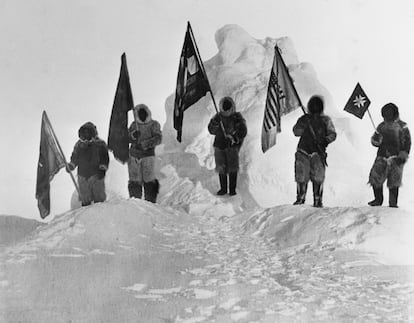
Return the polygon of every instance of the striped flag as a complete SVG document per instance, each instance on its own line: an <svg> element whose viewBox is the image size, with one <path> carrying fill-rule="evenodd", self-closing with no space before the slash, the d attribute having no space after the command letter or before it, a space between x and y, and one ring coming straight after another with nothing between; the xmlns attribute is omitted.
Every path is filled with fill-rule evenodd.
<svg viewBox="0 0 414 323"><path fill-rule="evenodd" d="M286 114L301 106L301 102L296 90L291 79L286 66L280 54L280 50L276 45L274 59L269 81L262 131L262 151L265 152L276 144L276 137L277 133L281 132L281 114Z"/></svg>

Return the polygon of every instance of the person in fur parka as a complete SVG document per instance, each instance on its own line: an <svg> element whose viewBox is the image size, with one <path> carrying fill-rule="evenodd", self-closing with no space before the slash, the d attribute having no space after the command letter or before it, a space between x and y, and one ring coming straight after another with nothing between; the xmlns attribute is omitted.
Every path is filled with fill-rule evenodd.
<svg viewBox="0 0 414 323"><path fill-rule="evenodd" d="M331 118L323 113L324 107L324 102L322 97L317 95L311 97L308 102L307 107L309 113L304 115L299 118L293 128L293 132L295 136L300 137L295 156L295 180L297 184L297 198L293 205L299 205L304 204L306 196L308 183L310 179L313 185L314 207L322 207L323 184L325 179L326 147L336 139L336 132Z"/></svg>
<svg viewBox="0 0 414 323"><path fill-rule="evenodd" d="M130 197L141 198L143 189L144 189L144 196L145 200L155 203L159 189L159 183L155 175L155 147L161 143L162 139L162 135L160 125L157 121L152 119L151 112L149 108L144 104L140 104L134 107L134 114L136 118L129 127L129 135L130 147L128 165L129 178L128 187Z"/></svg>
<svg viewBox="0 0 414 323"><path fill-rule="evenodd" d="M398 192L401 185L404 165L408 158L411 146L411 142L410 133L406 123L399 119L399 114L398 107L392 103L388 103L382 107L381 113L384 121L379 124L375 132L371 138L371 142L373 146L378 147L377 155L369 175L369 182L373 189L375 199L367 203L371 206L380 206L383 202L383 184L387 179L387 185L389 189L389 207L398 207Z"/></svg>
<svg viewBox="0 0 414 323"><path fill-rule="evenodd" d="M237 112L236 111L235 103L231 97L225 97L221 99L219 104L220 110L210 121L208 127L209 134L215 135L213 146L216 166L216 170L219 175L220 189L217 193L217 195L224 195L228 192L230 196L236 195L237 177L239 166L239 151L247 132L246 122L241 113ZM221 122L224 128L224 133L221 124Z"/></svg>
<svg viewBox="0 0 414 323"><path fill-rule="evenodd" d="M93 202L102 202L106 200L105 184L104 179L109 163L109 158L108 149L106 143L98 137L96 126L92 122L88 122L81 126L78 132L79 139L76 144L72 153L70 162L67 166L68 171L73 171L77 166L78 170L78 182L80 194L79 198L81 201L82 206L90 205Z"/></svg>

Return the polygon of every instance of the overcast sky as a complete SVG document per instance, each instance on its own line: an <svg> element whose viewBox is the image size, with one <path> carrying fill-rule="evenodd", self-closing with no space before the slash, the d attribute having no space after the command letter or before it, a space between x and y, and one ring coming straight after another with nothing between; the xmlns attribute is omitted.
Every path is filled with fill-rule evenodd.
<svg viewBox="0 0 414 323"><path fill-rule="evenodd" d="M34 196L39 143L41 112L45 108L68 158L75 143L79 126L88 120L95 123L102 138L106 140L111 109L119 71L121 54L126 51L135 103L146 103L153 110L153 116L164 123L164 99L174 91L179 57L184 38L186 22L190 20L203 59L208 61L217 51L214 37L215 31L226 24L238 24L256 39L287 36L292 39L300 61L310 62L314 67L319 79L332 95L338 109L342 109L357 82L361 83L372 102L371 108L375 121L380 121L379 108L388 101L394 101L400 108L402 118L410 123L413 118L414 100L412 96L414 65L414 44L412 37L414 26L414 2L409 0L291 0L287 1L267 0L175 0L142 0L120 1L90 0L38 0L34 1L12 0L0 0L0 136L1 140L0 179L0 214L10 214L38 218L38 213ZM52 190L52 212L62 212L69 207L70 192L55 197ZM62 171L52 185L53 190L71 185L69 177Z"/></svg>

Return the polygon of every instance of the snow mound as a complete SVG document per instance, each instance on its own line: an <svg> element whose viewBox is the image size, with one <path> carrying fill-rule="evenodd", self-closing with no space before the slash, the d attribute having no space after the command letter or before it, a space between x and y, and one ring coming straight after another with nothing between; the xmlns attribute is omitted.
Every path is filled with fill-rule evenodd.
<svg viewBox="0 0 414 323"><path fill-rule="evenodd" d="M0 245L7 245L15 243L22 239L28 235L32 232L38 227L42 225L42 223L35 220L23 218L16 216L12 216L0 215Z"/></svg>
<svg viewBox="0 0 414 323"><path fill-rule="evenodd" d="M243 225L244 230L256 236L264 237L276 245L279 250L283 250L291 248L302 249L315 249L319 247L332 250L339 249L346 249L375 254L376 261L389 265L414 265L414 259L410 256L413 245L411 229L414 225L414 221L409 213L384 207L373 208L369 207L358 208L346 207L323 208L319 209L308 206L299 206L284 205L254 212Z"/></svg>
<svg viewBox="0 0 414 323"><path fill-rule="evenodd" d="M98 203L90 206L67 212L57 216L45 226L39 228L25 240L8 250L9 255L14 255L14 260L18 262L30 253L33 258L37 253L48 252L76 257L81 257L91 253L107 252L111 253L116 250L128 248L136 248L145 244L148 238L152 233L153 219L166 213L165 211L150 203L136 199L124 200L115 199L104 203Z"/></svg>

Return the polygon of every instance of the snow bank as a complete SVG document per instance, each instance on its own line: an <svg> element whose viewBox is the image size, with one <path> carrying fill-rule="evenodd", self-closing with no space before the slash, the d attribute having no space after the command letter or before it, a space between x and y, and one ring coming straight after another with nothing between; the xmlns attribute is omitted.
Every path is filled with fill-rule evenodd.
<svg viewBox="0 0 414 323"><path fill-rule="evenodd" d="M29 253L33 256L37 253L43 251L81 257L90 253L111 252L121 248L135 247L145 244L148 238L152 233L153 219L166 212L150 203L136 199L124 200L114 199L108 202L95 204L90 206L67 212L57 216L46 225L39 228L25 240L8 250L9 254L15 254L17 261L22 260L20 256Z"/></svg>
<svg viewBox="0 0 414 323"><path fill-rule="evenodd" d="M243 225L245 231L254 235L263 237L273 242L279 250L292 249L301 250L305 249L330 248L330 250L345 249L375 254L374 258L380 263L388 265L414 265L414 259L411 252L413 247L412 231L414 220L410 214L406 212L385 207L365 207L361 208L341 207L317 209L309 206L298 206L285 205L257 211L251 215Z"/></svg>
<svg viewBox="0 0 414 323"><path fill-rule="evenodd" d="M15 243L23 238L32 232L38 227L42 225L42 223L35 220L29 219L13 216L0 215L0 245L7 245Z"/></svg>

